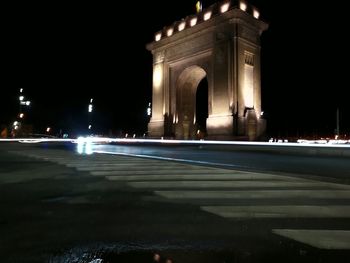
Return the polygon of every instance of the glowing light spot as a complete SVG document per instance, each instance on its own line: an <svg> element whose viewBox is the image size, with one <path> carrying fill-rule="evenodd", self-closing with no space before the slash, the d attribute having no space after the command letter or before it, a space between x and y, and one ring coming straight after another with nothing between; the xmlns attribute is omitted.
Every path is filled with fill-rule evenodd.
<svg viewBox="0 0 350 263"><path fill-rule="evenodd" d="M21 118L25 117L24 116L24 114L22 113L18 116Z"/></svg>
<svg viewBox="0 0 350 263"><path fill-rule="evenodd" d="M247 4L244 2L240 2L240 5L239 6L241 10L246 11L247 9Z"/></svg>
<svg viewBox="0 0 350 263"><path fill-rule="evenodd" d="M196 5L196 9L197 13L201 12L202 10L202 3L199 1L197 1Z"/></svg>
<svg viewBox="0 0 350 263"><path fill-rule="evenodd" d="M86 144L85 149L85 154L90 155L93 153L92 146L92 144L89 140Z"/></svg>
<svg viewBox="0 0 350 263"><path fill-rule="evenodd" d="M190 26L192 27L196 25L197 23L197 18L195 17L196 18L192 18L190 21Z"/></svg>
<svg viewBox="0 0 350 263"><path fill-rule="evenodd" d="M210 12L206 12L204 15L204 20L206 21L210 19L212 14L212 12L208 11Z"/></svg>
<svg viewBox="0 0 350 263"><path fill-rule="evenodd" d="M259 19L260 15L260 13L255 9L254 8L253 13L254 18Z"/></svg>
<svg viewBox="0 0 350 263"><path fill-rule="evenodd" d="M159 262L161 258L159 254L155 253L153 257L153 259L155 262Z"/></svg>
<svg viewBox="0 0 350 263"><path fill-rule="evenodd" d="M85 154L89 155L93 153L92 144L94 140L94 138L84 137L79 137L76 142L77 144L77 152L80 154Z"/></svg>
<svg viewBox="0 0 350 263"><path fill-rule="evenodd" d="M178 26L178 31L181 31L185 29L185 24L186 26L185 22L181 22Z"/></svg>
<svg viewBox="0 0 350 263"><path fill-rule="evenodd" d="M223 4L220 8L220 12L223 13L227 12L230 6L230 3L227 3Z"/></svg>
<svg viewBox="0 0 350 263"><path fill-rule="evenodd" d="M151 116L152 111L151 108L151 103L149 103L148 106L147 111L147 115L150 116Z"/></svg>
<svg viewBox="0 0 350 263"><path fill-rule="evenodd" d="M51 130L51 128L49 127L47 127L46 131L48 134Z"/></svg>
<svg viewBox="0 0 350 263"><path fill-rule="evenodd" d="M173 28L169 28L167 31L167 35L168 37L172 35L173 33Z"/></svg>
<svg viewBox="0 0 350 263"><path fill-rule="evenodd" d="M155 36L155 41L159 41L161 38L162 34L161 33L157 33Z"/></svg>
<svg viewBox="0 0 350 263"><path fill-rule="evenodd" d="M82 154L84 150L84 139L83 137L79 137L77 140L77 152L80 154Z"/></svg>
<svg viewBox="0 0 350 263"><path fill-rule="evenodd" d="M20 96L19 99L21 101L25 100L24 99L24 96Z"/></svg>

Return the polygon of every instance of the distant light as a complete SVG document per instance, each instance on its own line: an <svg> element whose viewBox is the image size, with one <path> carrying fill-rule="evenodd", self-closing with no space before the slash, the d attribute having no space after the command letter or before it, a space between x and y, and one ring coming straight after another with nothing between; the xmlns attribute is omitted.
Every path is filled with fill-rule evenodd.
<svg viewBox="0 0 350 263"><path fill-rule="evenodd" d="M16 130L19 128L17 125L13 128Z"/></svg>
<svg viewBox="0 0 350 263"><path fill-rule="evenodd" d="M204 20L206 21L210 19L212 14L212 13L210 10L208 13L207 11L204 15Z"/></svg>
<svg viewBox="0 0 350 263"><path fill-rule="evenodd" d="M30 106L31 102L32 101L27 101L25 102L26 106Z"/></svg>
<svg viewBox="0 0 350 263"><path fill-rule="evenodd" d="M24 100L24 96L19 96L19 100L22 101Z"/></svg>
<svg viewBox="0 0 350 263"><path fill-rule="evenodd" d="M90 131L92 127L92 125L89 125L88 128Z"/></svg>
<svg viewBox="0 0 350 263"><path fill-rule="evenodd" d="M88 111L90 114L93 110L93 105L91 104L89 104Z"/></svg>
<svg viewBox="0 0 350 263"><path fill-rule="evenodd" d="M19 117L22 118L24 117L24 114L22 113L20 113Z"/></svg>
<svg viewBox="0 0 350 263"><path fill-rule="evenodd" d="M93 98L91 98L90 101L90 103L93 103Z"/></svg>
<svg viewBox="0 0 350 263"><path fill-rule="evenodd" d="M147 115L150 116L151 116L151 103L149 103L148 106L147 111Z"/></svg>
<svg viewBox="0 0 350 263"><path fill-rule="evenodd" d="M241 10L246 11L247 9L247 4L244 2L240 2L240 6L239 4Z"/></svg>
<svg viewBox="0 0 350 263"><path fill-rule="evenodd" d="M168 37L172 35L173 33L173 28L169 28L167 31L167 35Z"/></svg>
<svg viewBox="0 0 350 263"><path fill-rule="evenodd" d="M201 12L202 10L202 3L199 1L197 1L196 5L196 9L197 13Z"/></svg>
<svg viewBox="0 0 350 263"><path fill-rule="evenodd" d="M162 34L161 33L157 33L155 36L155 41L159 41L161 38Z"/></svg>
<svg viewBox="0 0 350 263"><path fill-rule="evenodd" d="M253 11L253 14L254 18L259 19L260 14L259 11L258 12L255 8Z"/></svg>
<svg viewBox="0 0 350 263"><path fill-rule="evenodd" d="M260 115L263 116L264 115L264 111L262 111Z"/></svg>
<svg viewBox="0 0 350 263"><path fill-rule="evenodd" d="M197 18L195 17L196 18L192 18L190 21L190 26L192 27L196 25L197 23Z"/></svg>
<svg viewBox="0 0 350 263"><path fill-rule="evenodd" d="M49 127L47 127L46 131L48 134L51 130L51 128Z"/></svg>
<svg viewBox="0 0 350 263"><path fill-rule="evenodd" d="M222 13L226 13L224 12L228 11L230 4L231 3L227 3L223 4L220 8L220 12Z"/></svg>
<svg viewBox="0 0 350 263"><path fill-rule="evenodd" d="M21 88L20 91L21 94L23 92L23 88Z"/></svg>
<svg viewBox="0 0 350 263"><path fill-rule="evenodd" d="M178 31L181 31L185 29L186 22L185 24L185 22L181 22L178 27Z"/></svg>
<svg viewBox="0 0 350 263"><path fill-rule="evenodd" d="M18 121L16 121L12 124L15 126L18 125Z"/></svg>

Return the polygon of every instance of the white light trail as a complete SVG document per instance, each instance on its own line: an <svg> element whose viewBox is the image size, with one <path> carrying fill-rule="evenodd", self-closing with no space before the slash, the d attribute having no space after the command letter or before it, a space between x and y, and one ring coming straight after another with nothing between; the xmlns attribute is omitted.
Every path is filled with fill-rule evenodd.
<svg viewBox="0 0 350 263"><path fill-rule="evenodd" d="M350 148L350 140L342 140L340 143L336 140L332 140L327 143L318 143L318 141L307 141L305 140L301 143L279 142L259 142L237 141L224 141L202 140L180 140L158 139L149 139L127 138L119 138L97 137L80 137L77 139L71 139L49 138L24 138L4 139L0 139L0 142L28 142L32 141L39 142L68 142L77 143L81 141L92 143L116 143L131 144L135 144L142 143L140 144L156 143L160 145L166 145L164 144L175 145L220 145L253 146L266 146L289 147L303 147L326 148Z"/></svg>

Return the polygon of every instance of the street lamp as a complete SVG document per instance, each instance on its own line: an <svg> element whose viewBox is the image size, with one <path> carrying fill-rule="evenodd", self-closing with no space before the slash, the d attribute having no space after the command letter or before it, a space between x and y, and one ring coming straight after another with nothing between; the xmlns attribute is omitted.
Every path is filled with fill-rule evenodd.
<svg viewBox="0 0 350 263"><path fill-rule="evenodd" d="M19 112L17 116L17 121L15 121L13 125L13 129L19 133L22 127L22 123L24 119L25 115L23 111L22 106L29 106L31 105L31 101L29 100L25 100L24 91L23 93L24 89L22 88L20 88L19 91L19 98L18 96L19 102Z"/></svg>

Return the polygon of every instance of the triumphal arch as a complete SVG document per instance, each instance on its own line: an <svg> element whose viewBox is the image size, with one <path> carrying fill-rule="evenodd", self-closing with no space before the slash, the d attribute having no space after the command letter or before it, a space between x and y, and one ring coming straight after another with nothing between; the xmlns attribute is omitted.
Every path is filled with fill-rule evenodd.
<svg viewBox="0 0 350 263"><path fill-rule="evenodd" d="M148 132L151 137L171 136L180 139L191 139L204 130L208 138L215 139L243 139L256 140L264 133L266 125L261 115L260 44L260 36L269 26L259 18L260 14L258 9L244 1L231 1L220 2L172 24L156 33L154 41L146 46L153 53L153 81L152 116L148 125ZM200 98L198 88L205 79L204 98L204 107L198 107ZM199 119L204 117L204 122L199 126Z"/></svg>

